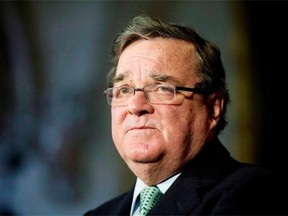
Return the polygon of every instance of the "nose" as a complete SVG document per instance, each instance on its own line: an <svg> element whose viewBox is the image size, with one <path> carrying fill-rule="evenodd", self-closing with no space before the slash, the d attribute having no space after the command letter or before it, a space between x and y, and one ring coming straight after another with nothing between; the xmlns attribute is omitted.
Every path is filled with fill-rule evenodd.
<svg viewBox="0 0 288 216"><path fill-rule="evenodd" d="M145 93L144 88L134 88L134 94L133 94L134 96L137 91L142 91L144 94L145 97Z"/></svg>
<svg viewBox="0 0 288 216"><path fill-rule="evenodd" d="M145 114L149 114L154 112L154 108L153 107L147 100L144 93L143 88L135 88L134 94L130 99L128 106L128 112L131 114L140 116Z"/></svg>

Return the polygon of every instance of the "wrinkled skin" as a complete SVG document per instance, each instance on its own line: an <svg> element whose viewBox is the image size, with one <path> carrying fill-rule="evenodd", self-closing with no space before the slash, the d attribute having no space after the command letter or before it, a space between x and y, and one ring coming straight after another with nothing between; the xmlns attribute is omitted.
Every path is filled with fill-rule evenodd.
<svg viewBox="0 0 288 216"><path fill-rule="evenodd" d="M137 91L134 96L130 98L127 106L111 107L112 119L112 135L116 148L123 159L134 173L137 176L148 185L157 184L178 172L185 163L190 160L199 152L206 140L211 138L211 135L217 123L222 107L222 101L219 99L215 100L213 107L213 115L209 115L207 107L204 102L203 96L183 91L178 93L179 97L182 97L181 103L176 105L151 104L146 101L142 91ZM168 83L180 86L193 87L196 83L200 81L196 74L197 66L196 58L193 45L184 41L173 39L156 38L154 39L137 41L129 45L123 52L120 57L116 73L115 86L129 85L134 87L141 88L148 84L161 83ZM169 78L162 80L157 79L158 75L165 75Z"/></svg>

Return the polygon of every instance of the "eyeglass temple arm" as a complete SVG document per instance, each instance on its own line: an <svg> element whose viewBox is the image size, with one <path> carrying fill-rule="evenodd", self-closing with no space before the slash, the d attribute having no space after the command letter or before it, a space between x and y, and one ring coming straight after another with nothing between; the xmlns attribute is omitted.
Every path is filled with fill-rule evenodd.
<svg viewBox="0 0 288 216"><path fill-rule="evenodd" d="M198 94L209 94L209 93L205 88L201 87L194 87L190 88L188 87L176 86L176 90L187 91L188 91Z"/></svg>

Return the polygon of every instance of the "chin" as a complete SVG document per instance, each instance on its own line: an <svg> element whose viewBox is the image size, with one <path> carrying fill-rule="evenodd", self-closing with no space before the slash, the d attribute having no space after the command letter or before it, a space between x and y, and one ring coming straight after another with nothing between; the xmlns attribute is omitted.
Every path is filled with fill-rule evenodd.
<svg viewBox="0 0 288 216"><path fill-rule="evenodd" d="M138 149L139 150L137 150L133 152L129 152L126 156L126 158L130 161L134 162L135 163L153 163L157 162L161 160L162 156L160 153L151 152L147 151L147 149L142 151Z"/></svg>

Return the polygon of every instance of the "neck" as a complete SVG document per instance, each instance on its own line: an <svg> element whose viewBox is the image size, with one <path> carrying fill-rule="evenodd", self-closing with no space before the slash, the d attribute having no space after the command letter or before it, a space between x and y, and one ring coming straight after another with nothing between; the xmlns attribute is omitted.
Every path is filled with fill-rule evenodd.
<svg viewBox="0 0 288 216"><path fill-rule="evenodd" d="M147 186L156 185L164 181L170 177L174 175L180 171L181 166L176 167L175 165L167 164L159 164L159 162L155 163L135 163L127 165L129 166L129 167L137 177L141 179Z"/></svg>

